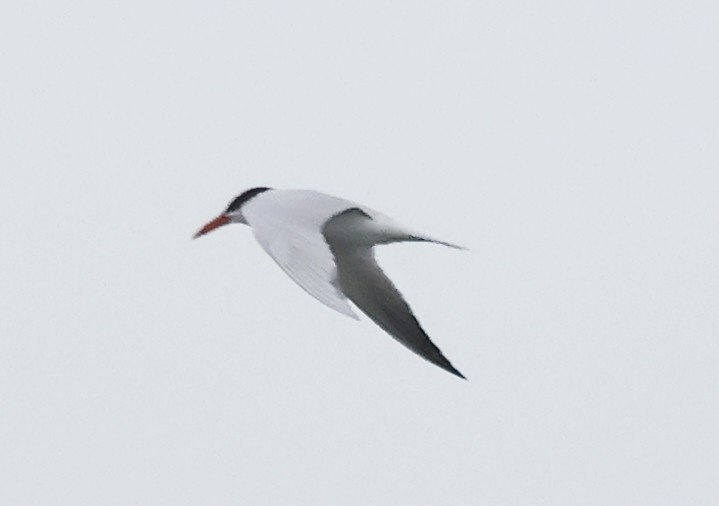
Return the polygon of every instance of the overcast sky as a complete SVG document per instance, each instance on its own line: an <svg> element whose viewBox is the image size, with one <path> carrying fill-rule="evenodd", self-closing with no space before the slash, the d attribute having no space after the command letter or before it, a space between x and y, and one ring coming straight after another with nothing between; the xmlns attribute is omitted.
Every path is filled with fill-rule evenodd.
<svg viewBox="0 0 719 506"><path fill-rule="evenodd" d="M603 2L356 2L10 1L0 6L0 207L3 237L0 253L0 504L13 505L590 505L714 505L719 503L719 272L719 40L716 2L607 1ZM470 381L464 382L409 353L364 317L359 323L324 307L291 282L241 226L226 227L196 242L189 237L240 192L257 185L315 189L361 202L423 232L470 247L468 253L432 245L395 245L378 250L382 265L408 299L430 336Z"/></svg>

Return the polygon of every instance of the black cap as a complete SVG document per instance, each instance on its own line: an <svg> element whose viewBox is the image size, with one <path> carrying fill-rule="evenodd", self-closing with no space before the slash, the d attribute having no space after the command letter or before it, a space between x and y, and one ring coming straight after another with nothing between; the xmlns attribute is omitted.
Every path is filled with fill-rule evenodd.
<svg viewBox="0 0 719 506"><path fill-rule="evenodd" d="M237 210L246 202L255 196L266 191L271 190L271 188L265 187L258 187L247 190L232 200L228 206L225 212L229 213L233 212Z"/></svg>

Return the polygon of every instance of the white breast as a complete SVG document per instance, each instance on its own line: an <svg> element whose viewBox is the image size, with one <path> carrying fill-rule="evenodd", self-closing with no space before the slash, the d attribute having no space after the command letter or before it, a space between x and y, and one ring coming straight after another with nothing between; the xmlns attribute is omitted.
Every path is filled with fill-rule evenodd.
<svg viewBox="0 0 719 506"><path fill-rule="evenodd" d="M322 228L327 220L345 210L357 206L355 203L314 191L304 190L273 190L258 195L243 205L242 212L244 217L261 246L292 279L311 295L329 307L350 317L357 318L337 284L337 273L334 258L322 233Z"/></svg>

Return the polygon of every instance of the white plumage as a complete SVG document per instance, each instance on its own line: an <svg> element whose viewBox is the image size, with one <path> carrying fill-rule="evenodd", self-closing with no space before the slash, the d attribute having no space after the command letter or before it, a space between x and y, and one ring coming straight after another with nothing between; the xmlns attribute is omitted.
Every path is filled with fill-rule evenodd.
<svg viewBox="0 0 719 506"><path fill-rule="evenodd" d="M242 214L260 245L291 278L311 295L334 310L351 317L359 319L347 302L347 298L336 284L336 267L334 257L322 233L322 227L329 217L340 213L348 208L348 202L340 199L309 191L296 190L280 191L263 192L242 205Z"/></svg>
<svg viewBox="0 0 719 506"><path fill-rule="evenodd" d="M328 307L353 318L358 318L348 303L348 299L393 337L413 351L436 365L460 377L465 378L444 356L425 333L401 294L383 272L375 261L373 249L375 245L406 241L433 242L456 248L456 246L407 229L383 214L353 202L310 190L275 190L267 188L255 188L245 192L233 200L224 212L201 229L195 237L202 235L220 226L234 222L249 225L261 246L290 277L307 292Z"/></svg>

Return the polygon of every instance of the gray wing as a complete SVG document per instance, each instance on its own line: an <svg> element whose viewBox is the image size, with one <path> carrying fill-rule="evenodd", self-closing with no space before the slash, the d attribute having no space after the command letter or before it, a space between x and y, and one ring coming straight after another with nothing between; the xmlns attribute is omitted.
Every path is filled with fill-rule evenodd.
<svg viewBox="0 0 719 506"><path fill-rule="evenodd" d="M334 257L337 270L337 280L343 292L357 307L394 338L415 353L443 369L461 378L466 379L450 362L424 331L403 296L381 269L377 263L371 246L361 245L348 240L347 230L355 229L358 220L372 220L367 214L358 209L349 209L328 221L323 231Z"/></svg>

